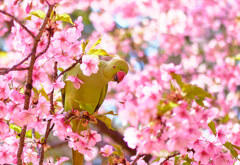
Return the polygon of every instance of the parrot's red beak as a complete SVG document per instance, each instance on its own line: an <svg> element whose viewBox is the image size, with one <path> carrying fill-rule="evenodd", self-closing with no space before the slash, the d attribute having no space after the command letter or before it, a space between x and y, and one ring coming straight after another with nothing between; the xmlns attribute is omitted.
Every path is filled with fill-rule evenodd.
<svg viewBox="0 0 240 165"><path fill-rule="evenodd" d="M122 71L118 71L114 76L115 77L113 77L116 82L118 83L122 81L126 74L126 73Z"/></svg>

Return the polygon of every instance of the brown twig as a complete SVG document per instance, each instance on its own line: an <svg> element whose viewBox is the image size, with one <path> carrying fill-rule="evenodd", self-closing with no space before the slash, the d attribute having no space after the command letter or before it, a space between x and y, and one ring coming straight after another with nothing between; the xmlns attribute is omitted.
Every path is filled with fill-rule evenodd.
<svg viewBox="0 0 240 165"><path fill-rule="evenodd" d="M30 54L21 61L10 68L1 68L0 73L0 75L7 74L8 72L16 70L18 66L19 66L29 59L32 55L34 53L31 52Z"/></svg>
<svg viewBox="0 0 240 165"><path fill-rule="evenodd" d="M81 63L82 59L82 55L78 60L69 67L60 73L57 77L58 78L65 73L70 70L74 67L79 63Z"/></svg>
<svg viewBox="0 0 240 165"><path fill-rule="evenodd" d="M48 41L46 46L44 50L41 52L37 54L36 59L42 55L42 54L46 53L46 52L48 49L50 45L51 41L51 36L49 31L48 36Z"/></svg>
<svg viewBox="0 0 240 165"><path fill-rule="evenodd" d="M30 100L31 96L32 84L33 79L32 81L33 70L36 59L36 52L38 44L43 33L45 29L49 19L54 6L52 5L50 5L47 13L43 23L36 37L35 37L33 46L30 54L29 55L31 58L28 71L27 82L25 92L24 110L28 110L29 108ZM23 125L25 126L23 127L20 136L20 140L17 155L17 163L18 165L22 165L22 155L24 144L26 131L27 129L27 125Z"/></svg>
<svg viewBox="0 0 240 165"><path fill-rule="evenodd" d="M1 13L8 16L17 22L23 29L27 31L32 38L35 38L34 34L23 24L22 24L20 20L17 19L17 18L3 10L0 10L0 14Z"/></svg>
<svg viewBox="0 0 240 165"><path fill-rule="evenodd" d="M42 145L41 148L40 156L39 165L42 165L44 160L44 148L47 142L48 137L50 133L53 128L54 124L53 123L52 127L50 127L52 119L50 119L49 121L48 119L47 126L45 133L44 143L40 144ZM53 89L50 94L50 113L53 114L54 114L54 110L55 111L53 99L54 89ZM53 79L54 83L56 81L57 73L57 62L55 62L54 67L54 72Z"/></svg>
<svg viewBox="0 0 240 165"><path fill-rule="evenodd" d="M173 154L166 157L164 161L159 164L162 165L171 158L176 156L180 154L180 152L177 152Z"/></svg>
<svg viewBox="0 0 240 165"><path fill-rule="evenodd" d="M142 157L146 155L144 154L138 154L134 161L130 164L132 165L136 165L134 164Z"/></svg>
<svg viewBox="0 0 240 165"><path fill-rule="evenodd" d="M28 67L23 67L21 68L16 68L10 70L14 71L21 71L28 70ZM0 68L0 76L2 72L3 73L5 73L8 69L9 71L9 68Z"/></svg>
<svg viewBox="0 0 240 165"><path fill-rule="evenodd" d="M33 141L36 142L35 140L36 136L35 131L35 127L34 129L33 127L32 132ZM38 144L36 144L36 148L39 155L40 157L40 147L39 149Z"/></svg>
<svg viewBox="0 0 240 165"><path fill-rule="evenodd" d="M29 59L29 57L33 56L32 55L32 52L20 62L16 64L10 68L0 68L0 75L6 74L10 72L11 71L18 71L27 70L28 68L29 67L25 68L16 68L19 66ZM42 55L42 54L46 53L46 52L48 49L50 45L51 41L51 36L49 32L48 37L48 41L46 46L44 50L41 52L37 54L35 59L36 59Z"/></svg>

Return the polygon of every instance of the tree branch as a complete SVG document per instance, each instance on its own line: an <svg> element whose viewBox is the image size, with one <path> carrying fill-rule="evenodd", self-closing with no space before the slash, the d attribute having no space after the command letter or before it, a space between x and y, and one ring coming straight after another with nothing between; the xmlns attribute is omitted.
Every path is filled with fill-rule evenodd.
<svg viewBox="0 0 240 165"><path fill-rule="evenodd" d="M144 154L138 154L134 161L130 164L133 165L142 157L146 155Z"/></svg>
<svg viewBox="0 0 240 165"><path fill-rule="evenodd" d="M51 36L49 31L48 36L48 40L47 45L43 51L37 54L36 58L40 57L42 54L46 53L46 52L48 49L50 45L51 41Z"/></svg>
<svg viewBox="0 0 240 165"><path fill-rule="evenodd" d="M74 67L79 63L81 63L82 59L82 55L78 60L69 67L63 71L58 75L56 79L58 78L65 73L70 70Z"/></svg>
<svg viewBox="0 0 240 165"><path fill-rule="evenodd" d="M31 96L32 84L33 79L32 81L33 70L36 59L36 52L38 44L43 33L45 29L49 19L54 6L52 5L50 5L47 13L43 23L39 31L37 36L35 37L33 46L30 54L29 55L31 58L28 71L27 83L26 86L25 93L24 110L28 110L29 108L30 100ZM22 155L24 144L26 131L27 129L27 125L23 125L25 126L23 127L20 136L20 140L17 155L17 163L18 165L22 165Z"/></svg>
<svg viewBox="0 0 240 165"><path fill-rule="evenodd" d="M116 131L109 129L108 128L102 121L98 120L98 122L96 126L98 127L98 131L104 134L106 134L114 141L123 147L123 149L124 149L131 155L136 155L136 150L134 149L129 148L127 144L123 139L123 135Z"/></svg>
<svg viewBox="0 0 240 165"><path fill-rule="evenodd" d="M14 71L21 71L28 70L28 67L23 67L21 68L16 68L10 70ZM5 74L6 71L10 69L9 68L0 68L0 76L3 72Z"/></svg>
<svg viewBox="0 0 240 165"><path fill-rule="evenodd" d="M173 154L166 157L164 161L159 164L162 165L171 158L176 156L180 154L180 152L177 152Z"/></svg>
<svg viewBox="0 0 240 165"><path fill-rule="evenodd" d="M41 144L41 151L40 156L39 165L42 165L44 160L44 148L47 142L48 137L50 133L53 128L54 124L52 127L50 127L52 119L50 119L49 121L48 119L47 126L45 133L44 143ZM54 88L50 94L50 113L53 114L54 114L55 109L53 101ZM56 81L57 73L57 62L55 62L54 67L54 72L53 79L54 83Z"/></svg>
<svg viewBox="0 0 240 165"><path fill-rule="evenodd" d="M20 62L17 64L16 64L10 68L1 68L0 71L0 75L6 74L10 72L10 71L17 70L18 65L19 66L29 59L29 57L33 56L32 55L32 52Z"/></svg>
<svg viewBox="0 0 240 165"><path fill-rule="evenodd" d="M25 30L26 30L33 39L35 38L34 34L23 24L22 24L20 20L17 19L17 18L10 14L5 11L1 10L0 9L0 13L1 13L8 16L14 20Z"/></svg>

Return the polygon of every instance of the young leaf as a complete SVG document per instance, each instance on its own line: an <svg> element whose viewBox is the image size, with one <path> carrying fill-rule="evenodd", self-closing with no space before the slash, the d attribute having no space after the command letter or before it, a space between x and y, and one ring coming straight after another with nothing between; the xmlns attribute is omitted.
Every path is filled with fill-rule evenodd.
<svg viewBox="0 0 240 165"><path fill-rule="evenodd" d="M175 73L171 73L172 78L176 80L179 86L182 88L184 84L182 80L182 79L181 75L179 75Z"/></svg>
<svg viewBox="0 0 240 165"><path fill-rule="evenodd" d="M216 129L215 124L212 120L208 125L209 129L210 128L214 135L216 135Z"/></svg>
<svg viewBox="0 0 240 165"><path fill-rule="evenodd" d="M25 136L28 138L32 138L32 130L29 130L27 131ZM35 138L39 139L41 136L38 132L35 132Z"/></svg>
<svg viewBox="0 0 240 165"><path fill-rule="evenodd" d="M31 20L31 16L26 16L28 17L22 18L25 20Z"/></svg>
<svg viewBox="0 0 240 165"><path fill-rule="evenodd" d="M240 150L240 147L232 144L232 145L235 149Z"/></svg>
<svg viewBox="0 0 240 165"><path fill-rule="evenodd" d="M85 53L86 46L88 45L89 40L84 41L86 42L82 42L81 46L82 48L82 52Z"/></svg>
<svg viewBox="0 0 240 165"><path fill-rule="evenodd" d="M112 111L107 112L102 114L98 114L95 116L99 116L112 115L118 115L113 113L115 112Z"/></svg>
<svg viewBox="0 0 240 165"><path fill-rule="evenodd" d="M116 57L113 55L111 55L107 53L104 49L93 49L89 50L90 51L86 54L93 55L98 55L103 56L107 56Z"/></svg>
<svg viewBox="0 0 240 165"><path fill-rule="evenodd" d="M38 90L34 87L32 89L35 95L38 95L39 94Z"/></svg>
<svg viewBox="0 0 240 165"><path fill-rule="evenodd" d="M47 101L48 100L49 102L49 98L45 90L44 89L43 87L40 91L41 95L45 97Z"/></svg>
<svg viewBox="0 0 240 165"><path fill-rule="evenodd" d="M71 17L67 14L65 13L63 14L57 14L55 20L56 21L60 21L58 20L66 22L73 24Z"/></svg>
<svg viewBox="0 0 240 165"><path fill-rule="evenodd" d="M0 57L6 57L7 56L7 52L3 51L0 51Z"/></svg>
<svg viewBox="0 0 240 165"><path fill-rule="evenodd" d="M64 71L64 69L60 67L56 69L60 71L62 71L60 72Z"/></svg>
<svg viewBox="0 0 240 165"><path fill-rule="evenodd" d="M100 37L94 44L94 46L93 44L89 50L90 51L95 48L95 47L101 43L101 38L103 37Z"/></svg>
<svg viewBox="0 0 240 165"><path fill-rule="evenodd" d="M79 107L84 110L91 114L93 114L94 110L91 104L79 104Z"/></svg>
<svg viewBox="0 0 240 165"><path fill-rule="evenodd" d="M44 19L46 15L44 12L45 11L40 10L36 10L29 13L29 14L33 15L41 19Z"/></svg>
<svg viewBox="0 0 240 165"><path fill-rule="evenodd" d="M222 144L230 151L231 155L235 158L238 157L238 152L236 151L231 143L227 141L225 144Z"/></svg>
<svg viewBox="0 0 240 165"><path fill-rule="evenodd" d="M121 147L118 145L112 144L112 146L116 149L114 150L117 150L112 153L115 154L119 156L121 156L123 154L122 151Z"/></svg>
<svg viewBox="0 0 240 165"><path fill-rule="evenodd" d="M106 126L110 129L114 130L114 131L116 130L112 127L111 123L111 119L105 116L96 116L96 118L105 123Z"/></svg>
<svg viewBox="0 0 240 165"><path fill-rule="evenodd" d="M10 124L9 127L11 129L18 133L22 132L21 131L21 127L18 126L14 124Z"/></svg>

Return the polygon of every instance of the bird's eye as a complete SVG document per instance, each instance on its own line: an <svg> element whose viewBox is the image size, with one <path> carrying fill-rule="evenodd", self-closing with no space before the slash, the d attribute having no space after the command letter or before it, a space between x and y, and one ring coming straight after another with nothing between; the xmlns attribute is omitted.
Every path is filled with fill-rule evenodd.
<svg viewBox="0 0 240 165"><path fill-rule="evenodd" d="M115 64L113 67L114 68L116 68Z"/></svg>

